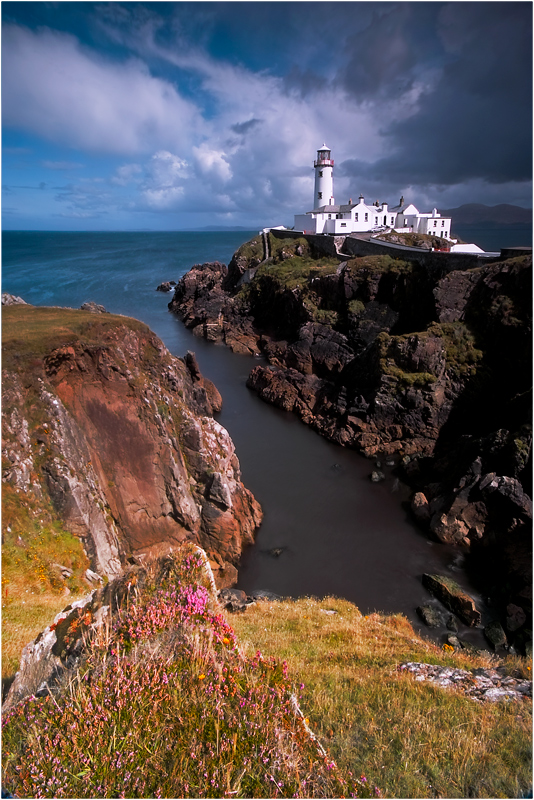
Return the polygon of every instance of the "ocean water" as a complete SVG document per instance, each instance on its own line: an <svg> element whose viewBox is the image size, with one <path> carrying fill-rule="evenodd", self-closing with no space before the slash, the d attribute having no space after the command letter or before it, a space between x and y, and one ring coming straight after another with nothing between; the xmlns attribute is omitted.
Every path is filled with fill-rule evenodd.
<svg viewBox="0 0 534 800"><path fill-rule="evenodd" d="M245 387L248 374L259 359L231 353L229 349L197 338L166 308L172 295L155 291L162 281L177 280L195 263L217 260L228 263L235 249L258 231L243 232L109 233L4 232L2 238L2 291L17 295L32 304L77 307L90 299L105 306L108 311L139 318L151 327L174 355L182 356L190 349L196 353L202 372L216 384L223 397L223 408L218 418L232 436L241 465L243 481L261 503L265 516L255 544L244 553L238 585L247 591L263 589L287 596L342 596L356 603L363 613L379 611L404 613L420 630L416 607L431 600L420 580L424 571L451 575L484 606L462 567L461 558L452 548L430 541L414 525L401 504L408 494L388 469L386 481L374 485L370 480L373 463L354 452L328 442L306 427L294 416L266 404ZM480 632L459 627L464 638L480 644ZM439 639L446 632L423 630ZM277 558L270 552L277 547L283 551Z"/></svg>

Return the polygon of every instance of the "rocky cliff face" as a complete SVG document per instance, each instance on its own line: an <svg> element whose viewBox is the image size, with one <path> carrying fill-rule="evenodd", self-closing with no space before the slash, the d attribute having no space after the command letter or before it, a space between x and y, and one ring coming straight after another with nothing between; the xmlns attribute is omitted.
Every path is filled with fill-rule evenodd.
<svg viewBox="0 0 534 800"><path fill-rule="evenodd" d="M531 613L530 569L527 565L530 549L531 502L529 497L531 452L531 257L524 256L467 270L448 270L444 261L442 267L378 256L330 258L313 250L313 241L303 238L282 240L271 237L271 258L263 263L260 237L238 250L228 268L220 263L197 265L180 281L169 307L198 335L225 343L238 352L263 352L270 364L253 368L248 383L263 399L292 412L324 436L369 455L393 457L403 478L414 487L413 510L422 526L435 538L475 550L492 575L491 590L509 586L500 599Z"/></svg>
<svg viewBox="0 0 534 800"><path fill-rule="evenodd" d="M95 571L110 578L117 576L130 557L148 557L164 553L183 540L193 540L207 551L219 587L232 585L238 576L236 568L243 546L251 543L262 516L260 507L241 481L239 464L229 433L212 417L222 400L215 387L201 376L192 353L184 359L173 358L159 339L142 324L123 317L79 311L15 306L4 309L3 410L3 480L13 484L22 492L38 496L49 495L59 515L84 544Z"/></svg>

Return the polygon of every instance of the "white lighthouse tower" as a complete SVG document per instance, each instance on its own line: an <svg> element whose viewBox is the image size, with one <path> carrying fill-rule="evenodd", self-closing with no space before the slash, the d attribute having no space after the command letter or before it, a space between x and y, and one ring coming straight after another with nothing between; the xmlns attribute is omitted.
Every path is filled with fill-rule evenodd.
<svg viewBox="0 0 534 800"><path fill-rule="evenodd" d="M317 152L317 158L314 162L315 174L314 208L319 208L326 205L334 205L333 186L333 170L334 162L331 158L331 153L330 149L324 144Z"/></svg>

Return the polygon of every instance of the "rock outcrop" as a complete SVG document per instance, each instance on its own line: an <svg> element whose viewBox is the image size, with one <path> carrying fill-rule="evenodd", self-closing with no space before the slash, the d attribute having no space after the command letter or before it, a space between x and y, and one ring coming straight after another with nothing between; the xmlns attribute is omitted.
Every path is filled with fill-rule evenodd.
<svg viewBox="0 0 534 800"><path fill-rule="evenodd" d="M130 557L149 558L166 552L185 540L192 540L207 550L219 587L235 584L242 547L252 542L262 515L259 505L242 483L239 464L229 433L212 417L222 402L217 389L201 375L193 353L183 359L173 358L158 338L142 323L108 314L17 305L4 309L3 407L4 413L3 449L4 461L3 480L34 497L48 495L67 527L81 539L95 572L110 579L118 576Z"/></svg>
<svg viewBox="0 0 534 800"><path fill-rule="evenodd" d="M262 353L270 364L253 367L247 385L266 401L294 413L323 436L370 456L389 456L396 460L400 477L414 489L412 508L416 520L435 539L470 549L486 576L485 592L497 597L503 616L508 603L520 607L527 617L522 630L530 631L532 604L529 561L532 512L529 494L531 462L531 257L527 255L459 270L446 259L408 262L387 255L354 257L318 252L315 237L281 238L270 233L268 249L259 236L239 249L227 267L219 262L195 266L179 283L169 307L198 335L228 345L237 352Z"/></svg>

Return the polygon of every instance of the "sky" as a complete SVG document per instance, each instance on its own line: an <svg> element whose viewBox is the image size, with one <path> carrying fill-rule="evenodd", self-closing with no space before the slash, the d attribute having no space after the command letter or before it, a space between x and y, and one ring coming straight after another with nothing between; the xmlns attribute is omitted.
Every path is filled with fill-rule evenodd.
<svg viewBox="0 0 534 800"><path fill-rule="evenodd" d="M13 2L2 0L2 217L4 230L188 230L210 226L255 228L293 224L293 215L313 208L313 160L323 143L333 151L335 202L345 203L363 194L366 200L397 204L401 195L423 211L455 208L466 203L532 205L532 2L124 2Z"/></svg>

